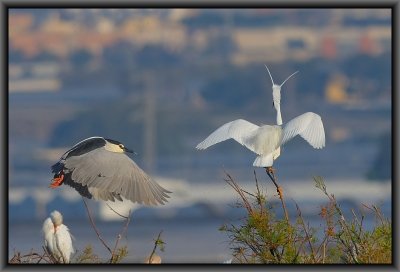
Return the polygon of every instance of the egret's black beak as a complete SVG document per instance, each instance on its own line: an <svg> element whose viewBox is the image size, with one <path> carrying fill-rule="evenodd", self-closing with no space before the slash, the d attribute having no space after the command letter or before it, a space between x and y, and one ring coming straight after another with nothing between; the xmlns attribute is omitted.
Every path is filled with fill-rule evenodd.
<svg viewBox="0 0 400 272"><path fill-rule="evenodd" d="M124 146L124 151L130 153L134 153L132 154L136 155L138 154L134 151L125 147Z"/></svg>

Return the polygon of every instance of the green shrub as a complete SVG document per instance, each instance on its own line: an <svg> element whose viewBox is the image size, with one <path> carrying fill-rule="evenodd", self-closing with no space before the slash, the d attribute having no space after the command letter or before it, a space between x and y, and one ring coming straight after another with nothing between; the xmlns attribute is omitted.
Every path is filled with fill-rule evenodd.
<svg viewBox="0 0 400 272"><path fill-rule="evenodd" d="M390 264L392 260L392 234L391 221L383 217L381 211L375 206L369 207L365 205L363 206L372 211L378 220L372 231L365 230L363 225L364 215L359 218L353 210L351 211L353 216L350 220L345 219L343 212L334 195L327 192L326 186L322 177L314 177L315 185L327 198L327 203L321 207L319 215L321 219L321 225L319 229L311 227L305 223L298 205L296 203L297 213L293 224L289 220L276 218L274 208L268 204L267 197L260 189L256 177L256 193L251 193L242 189L228 173L226 182L239 194L240 200L235 207L246 210L246 215L237 226L230 224L223 225L220 230L227 233L231 247L233 257L239 263L302 264L332 264L337 263L360 264L367 263ZM318 237L323 237L321 241Z"/></svg>

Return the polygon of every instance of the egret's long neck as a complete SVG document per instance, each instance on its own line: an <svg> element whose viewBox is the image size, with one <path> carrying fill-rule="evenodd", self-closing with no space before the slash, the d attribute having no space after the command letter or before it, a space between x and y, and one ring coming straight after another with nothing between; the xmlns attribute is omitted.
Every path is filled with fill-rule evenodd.
<svg viewBox="0 0 400 272"><path fill-rule="evenodd" d="M277 118L276 116L277 124L278 125L282 125L283 122L282 121L281 111L280 108L280 104L276 104L275 106L277 113Z"/></svg>
<svg viewBox="0 0 400 272"><path fill-rule="evenodd" d="M277 85L274 84L272 88L273 88L273 98L274 106L277 112L277 125L282 125L282 120L280 108L281 93L281 86Z"/></svg>

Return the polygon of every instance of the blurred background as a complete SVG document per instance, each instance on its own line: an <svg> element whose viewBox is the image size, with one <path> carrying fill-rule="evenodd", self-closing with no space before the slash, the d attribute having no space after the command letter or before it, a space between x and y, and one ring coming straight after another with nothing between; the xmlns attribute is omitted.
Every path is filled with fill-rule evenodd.
<svg viewBox="0 0 400 272"><path fill-rule="evenodd" d="M173 193L169 202L163 207L146 207L129 203L109 203L113 208L122 213L133 210L133 218L124 241L130 251L126 262L142 262L151 251L158 232L163 230L162 237L166 244L162 262L221 262L231 258L228 237L217 229L224 223L237 222L244 214L232 206L238 199L234 192L224 181L225 171L231 174L239 184L251 191L255 189L253 161L255 157L253 153L233 141L223 142L204 151L196 151L195 146L222 124L240 118L259 124L275 124L276 113L272 105L272 84L264 65L268 65L275 82L280 84L288 75L300 71L282 87L281 109L284 122L310 110L322 116L326 134L326 148L316 151L299 137L283 147L281 155L274 165L293 218L295 200L311 225L318 220L318 212L325 198L313 185L313 176L323 176L329 191L335 194L345 210L362 209L362 203L380 205L385 216L391 217L391 114L392 110L391 67L391 9L42 9L9 9L9 256L18 251L42 250L41 224L55 208L60 211L75 238L75 247L80 251L89 243L100 256L108 256L91 227L80 195L68 186L52 189L48 188L52 178L50 167L67 150L80 140L93 136L102 136L120 141L138 153L133 159L158 182ZM103 203L90 200L89 204L103 237L112 245L124 222ZM278 201L274 187L262 169L255 169L257 177L273 203ZM374 217L364 224L373 224Z"/></svg>

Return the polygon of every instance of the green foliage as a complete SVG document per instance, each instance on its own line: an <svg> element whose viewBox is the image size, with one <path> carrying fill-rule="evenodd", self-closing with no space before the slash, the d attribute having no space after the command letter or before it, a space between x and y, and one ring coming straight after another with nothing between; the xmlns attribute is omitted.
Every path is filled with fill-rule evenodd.
<svg viewBox="0 0 400 272"><path fill-rule="evenodd" d="M82 253L75 257L72 261L74 263L101 263L101 259L97 256L99 255L94 254L93 249L91 245L87 245L82 252Z"/></svg>
<svg viewBox="0 0 400 272"><path fill-rule="evenodd" d="M162 231L161 230L157 237L154 241L154 246L152 251L148 258L147 257L146 263L152 263L153 261L153 257L156 256L156 251L158 247L160 250L160 251L164 252L165 248L165 243L161 238ZM161 261L161 258L160 259Z"/></svg>
<svg viewBox="0 0 400 272"><path fill-rule="evenodd" d="M243 190L228 173L226 182L238 193L241 199L236 207L246 209L247 215L241 221L239 226L224 224L219 230L227 233L231 246L233 257L240 263L265 263L274 264L295 263L300 264L369 263L388 264L392 262L392 230L390 220L384 218L380 210L376 206L369 207L365 205L363 206L374 213L378 220L372 231L366 230L363 225L364 215L359 216L352 210L353 217L348 221L333 194L329 194L324 181L322 177L314 177L315 186L323 192L328 199L327 203L321 207L320 217L322 221L319 228L313 228L304 222L300 209L297 205L297 215L293 223L284 219L276 218L274 208L268 207L267 196L261 192L256 178L256 190L254 194ZM322 240L317 238L322 236Z"/></svg>
<svg viewBox="0 0 400 272"><path fill-rule="evenodd" d="M127 256L128 254L127 246L125 246L117 249L115 253L114 253L112 258L110 262L110 263L115 264L121 262L121 260Z"/></svg>

